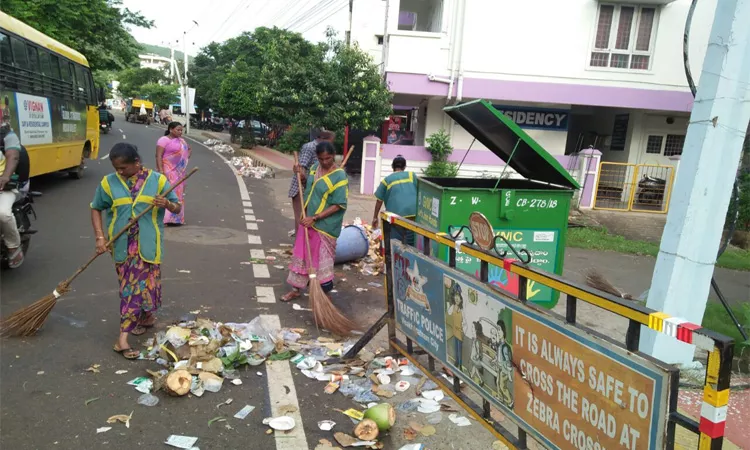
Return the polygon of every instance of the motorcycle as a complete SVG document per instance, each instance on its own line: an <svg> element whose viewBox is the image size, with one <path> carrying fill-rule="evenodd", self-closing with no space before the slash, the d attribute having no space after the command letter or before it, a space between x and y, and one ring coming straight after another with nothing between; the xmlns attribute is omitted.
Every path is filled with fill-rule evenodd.
<svg viewBox="0 0 750 450"><path fill-rule="evenodd" d="M111 116L110 118L111 113L107 110L99 110L100 124L100 133L107 134L110 130L110 124Z"/></svg>
<svg viewBox="0 0 750 450"><path fill-rule="evenodd" d="M35 221L37 218L33 205L33 198L43 195L39 192L31 191L29 192L19 192L18 197L12 207L12 210L21 239L21 247L25 257L27 255L30 245L31 235L35 234L37 230L31 228L31 224L30 217L33 216ZM0 268L5 269L9 268L9 253L4 241L0 238ZM17 186L12 182L6 185L8 189L13 189Z"/></svg>
<svg viewBox="0 0 750 450"><path fill-rule="evenodd" d="M646 175L639 181L638 185L637 200L639 204L661 207L666 190L666 180L659 178Z"/></svg>

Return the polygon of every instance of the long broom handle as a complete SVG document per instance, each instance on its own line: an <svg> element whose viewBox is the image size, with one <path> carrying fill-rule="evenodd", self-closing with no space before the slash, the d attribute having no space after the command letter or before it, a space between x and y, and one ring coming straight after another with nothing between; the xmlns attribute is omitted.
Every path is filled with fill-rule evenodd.
<svg viewBox="0 0 750 450"><path fill-rule="evenodd" d="M296 176L298 183L298 188L300 192L299 196L299 200L301 211L302 218L304 219L306 216L303 199L304 195L304 190L301 181L301 175L298 169ZM312 268L312 262L311 251L309 243L309 232L307 227L305 227L305 240L308 259L310 266L308 269L308 273ZM298 156L298 152L294 151L294 158L295 166L299 166Z"/></svg>
<svg viewBox="0 0 750 450"><path fill-rule="evenodd" d="M139 219L151 211L155 206L152 204L134 218L131 218L127 225L113 236L105 245L107 247L111 246L114 242L133 226ZM92 262L102 254L96 252L85 264L78 268L78 269L72 276L62 283L66 287L70 285L80 274L86 270ZM173 191L173 190L184 182L196 172L199 170L195 167L168 189L163 195L164 197Z"/></svg>
<svg viewBox="0 0 750 450"><path fill-rule="evenodd" d="M345 169L347 161L353 152L355 146L353 145L351 145L349 150L341 164L340 167Z"/></svg>

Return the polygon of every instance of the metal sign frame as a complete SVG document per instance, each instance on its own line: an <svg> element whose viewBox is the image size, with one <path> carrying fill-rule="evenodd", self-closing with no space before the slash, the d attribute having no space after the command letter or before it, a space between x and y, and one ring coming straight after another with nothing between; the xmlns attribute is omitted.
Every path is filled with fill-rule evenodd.
<svg viewBox="0 0 750 450"><path fill-rule="evenodd" d="M527 448L527 432L519 422L516 435L491 418L492 404L484 397L481 406L461 392L461 379L454 374L451 384L446 384L436 366L436 358L407 337L404 342L397 334L394 291L391 237L395 226L400 232L411 231L422 241L421 252L412 247L413 251L430 257L431 241L449 247L449 270L455 268L457 251L478 258L481 262L479 283L487 290L512 301L566 327L571 327L598 338L602 336L576 323L576 311L578 302L582 301L629 319L629 324L624 344L607 339L627 352L634 353L641 359L655 360L638 352L640 333L644 326L705 350L709 353L700 422L694 420L677 411L679 372L676 368L665 368L668 378L668 402L662 425L664 448L673 449L675 445L675 432L678 425L699 435L699 450L715 450L722 449L729 392L733 351L733 339L688 322L605 293L510 259L506 259L504 254L480 249L471 242L457 241L446 233L436 231L385 211L380 216L383 230L386 272L386 311L341 359L354 359L359 352L382 328L387 326L390 347L408 359L458 403L466 412L483 425L508 447L520 449ZM566 314L564 318L526 302L526 281L540 283L566 295ZM512 298L487 283L490 265L495 265L521 277L518 298Z"/></svg>

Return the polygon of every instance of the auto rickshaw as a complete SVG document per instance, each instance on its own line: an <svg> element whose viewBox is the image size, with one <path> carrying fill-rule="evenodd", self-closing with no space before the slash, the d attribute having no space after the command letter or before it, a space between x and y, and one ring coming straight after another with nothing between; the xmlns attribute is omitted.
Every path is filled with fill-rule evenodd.
<svg viewBox="0 0 750 450"><path fill-rule="evenodd" d="M135 123L145 123L149 125L153 122L153 110L154 106L152 102L140 99L133 99L128 106L126 110L126 120Z"/></svg>

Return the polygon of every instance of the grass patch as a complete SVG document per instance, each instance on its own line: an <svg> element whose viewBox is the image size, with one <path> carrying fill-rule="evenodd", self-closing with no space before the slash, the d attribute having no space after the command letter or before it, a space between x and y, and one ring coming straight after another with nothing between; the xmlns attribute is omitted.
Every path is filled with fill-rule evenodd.
<svg viewBox="0 0 750 450"><path fill-rule="evenodd" d="M726 310L722 304L710 302L707 305L703 320L701 325L706 328L729 337L732 337L735 341L735 354L737 354L741 346L750 347L750 341L745 341L736 326L735 326ZM745 326L746 333L750 325L750 303L743 303L737 306L731 308L735 316L740 323Z"/></svg>
<svg viewBox="0 0 750 450"><path fill-rule="evenodd" d="M622 253L657 257L659 245L651 242L630 240L618 235L611 234L604 228L572 228L568 230L567 243L569 247L595 250L612 251ZM750 251L730 248L726 250L719 259L716 265L720 267L735 270L750 271Z"/></svg>

